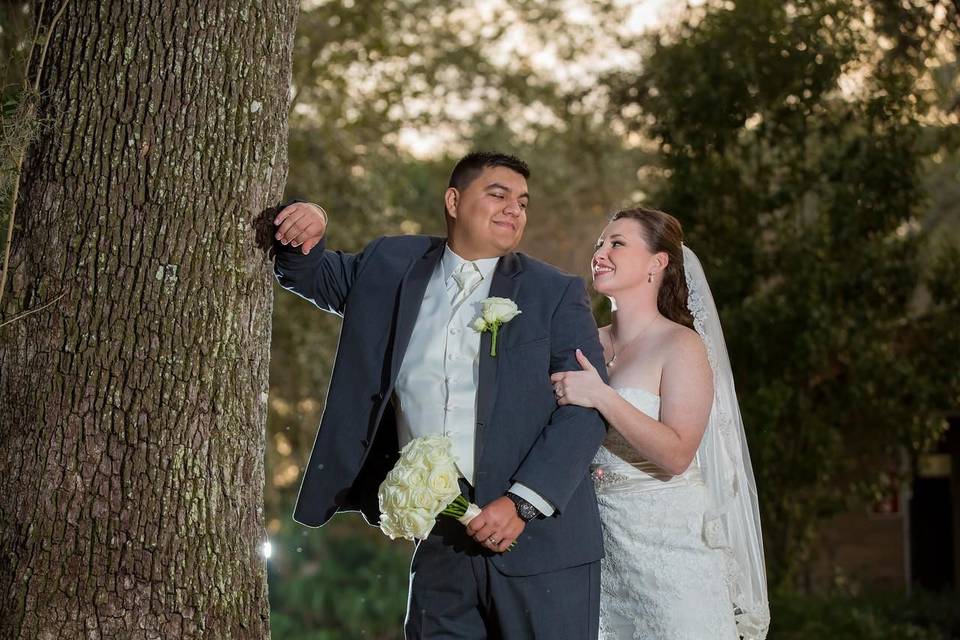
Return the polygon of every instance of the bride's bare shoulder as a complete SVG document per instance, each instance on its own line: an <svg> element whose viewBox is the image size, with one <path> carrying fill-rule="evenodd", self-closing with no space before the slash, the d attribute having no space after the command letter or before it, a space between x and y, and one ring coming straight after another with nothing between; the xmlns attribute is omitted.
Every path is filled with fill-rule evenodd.
<svg viewBox="0 0 960 640"><path fill-rule="evenodd" d="M678 358L688 361L692 359L706 361L706 349L702 338L694 329L673 321L669 321L669 325L664 337L667 349L671 358Z"/></svg>

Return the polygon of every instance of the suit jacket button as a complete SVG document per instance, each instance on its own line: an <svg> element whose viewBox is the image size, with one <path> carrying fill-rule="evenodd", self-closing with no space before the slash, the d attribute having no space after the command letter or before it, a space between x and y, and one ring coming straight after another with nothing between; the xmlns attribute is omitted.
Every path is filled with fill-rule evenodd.
<svg viewBox="0 0 960 640"><path fill-rule="evenodd" d="M382 401L383 397L383 394L378 392L379 393L376 393L371 396L371 400L376 403Z"/></svg>
<svg viewBox="0 0 960 640"><path fill-rule="evenodd" d="M367 447L369 446L369 441L366 439L365 439L361 441L361 445L366 448Z"/></svg>

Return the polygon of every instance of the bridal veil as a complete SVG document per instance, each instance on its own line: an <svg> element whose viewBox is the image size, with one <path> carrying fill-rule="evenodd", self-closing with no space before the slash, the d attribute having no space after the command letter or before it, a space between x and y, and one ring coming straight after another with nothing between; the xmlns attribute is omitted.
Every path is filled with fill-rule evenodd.
<svg viewBox="0 0 960 640"><path fill-rule="evenodd" d="M704 538L709 546L723 551L726 565L726 581L734 608L738 632L744 640L762 640L766 637L770 619L757 490L733 379L732 371L716 306L701 264L694 252L684 245L684 267L688 288L688 307L693 316L695 328L705 343L714 378L714 399L709 421L698 452L701 469L709 494L707 511L704 518Z"/></svg>

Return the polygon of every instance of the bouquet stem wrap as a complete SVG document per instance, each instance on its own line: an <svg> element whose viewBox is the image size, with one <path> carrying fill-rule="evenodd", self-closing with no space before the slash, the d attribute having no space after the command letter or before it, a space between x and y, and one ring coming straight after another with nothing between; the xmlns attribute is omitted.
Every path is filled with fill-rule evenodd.
<svg viewBox="0 0 960 640"><path fill-rule="evenodd" d="M459 522L465 526L478 515L481 513L480 507L473 503L469 502L465 496L459 494L440 514L456 518Z"/></svg>

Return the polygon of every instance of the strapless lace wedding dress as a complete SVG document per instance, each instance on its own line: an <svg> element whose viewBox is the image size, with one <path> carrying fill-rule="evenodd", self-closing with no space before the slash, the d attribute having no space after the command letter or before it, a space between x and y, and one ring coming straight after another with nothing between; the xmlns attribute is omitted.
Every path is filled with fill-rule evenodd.
<svg viewBox="0 0 960 640"><path fill-rule="evenodd" d="M727 568L722 552L707 546L703 533L707 494L696 459L682 475L670 476L649 462L643 461L617 431L611 428L594 461L594 478L604 533L605 555L601 565L600 638L606 640L736 640L738 636L727 581ZM617 388L621 396L644 413L659 421L660 397L641 388Z"/></svg>

